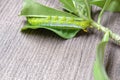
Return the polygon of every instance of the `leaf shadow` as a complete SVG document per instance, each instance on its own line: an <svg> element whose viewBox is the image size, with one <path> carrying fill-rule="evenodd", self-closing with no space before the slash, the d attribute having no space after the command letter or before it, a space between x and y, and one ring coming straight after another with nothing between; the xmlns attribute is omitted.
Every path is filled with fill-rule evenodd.
<svg viewBox="0 0 120 80"><path fill-rule="evenodd" d="M33 29L35 30L31 29L30 29L22 31L23 34L27 34L33 36L40 36L42 39L43 37L47 38L60 39L58 40L65 41L70 39L65 39L59 36L55 33L49 30L41 28L42 29ZM75 37L72 38L77 38L81 36L89 36L95 33L94 32L94 31L90 29L89 28L88 32L83 32L85 31L81 30L77 33Z"/></svg>
<svg viewBox="0 0 120 80"><path fill-rule="evenodd" d="M82 30L79 31L75 37L86 36L92 36L94 34L94 30L92 29L87 29L87 32L86 32Z"/></svg>

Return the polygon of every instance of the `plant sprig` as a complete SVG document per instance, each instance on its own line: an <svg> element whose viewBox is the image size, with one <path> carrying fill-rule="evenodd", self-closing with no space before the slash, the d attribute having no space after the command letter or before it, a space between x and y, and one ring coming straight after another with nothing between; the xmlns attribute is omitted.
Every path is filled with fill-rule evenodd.
<svg viewBox="0 0 120 80"><path fill-rule="evenodd" d="M109 29L101 24L100 24L102 16L104 13L104 11L120 12L120 7L119 9L120 1L120 0L58 0L62 3L62 7L67 11L62 11L51 8L38 3L33 0L24 0L24 5L22 11L21 10L21 15L26 17L27 21L26 25L22 28L22 31L29 29L33 29L44 28L50 30L54 32L63 38L67 39L72 38L81 30L87 31L86 30L87 28L91 28L91 27L99 30L100 31L104 32L105 35L104 36L101 42L98 44L96 53L96 60L94 64L94 79L97 80L109 80L109 78L107 75L106 71L104 67L104 55L105 47L110 38L114 40L116 43L120 44L120 36L114 33ZM101 7L101 11L98 17L98 21L96 23L91 17L91 13L92 9L90 8L94 5Z"/></svg>

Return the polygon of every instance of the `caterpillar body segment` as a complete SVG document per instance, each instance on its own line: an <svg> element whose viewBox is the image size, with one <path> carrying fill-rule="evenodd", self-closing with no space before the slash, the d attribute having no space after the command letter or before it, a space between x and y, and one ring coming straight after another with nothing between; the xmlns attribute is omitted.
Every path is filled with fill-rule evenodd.
<svg viewBox="0 0 120 80"><path fill-rule="evenodd" d="M53 16L49 16L44 18L40 18L34 17L36 18L30 17L27 18L29 24L36 26L37 25L42 26L46 26L47 27L48 26L53 28L57 28L60 29L58 28L63 29L83 29L83 30L87 28L89 25L90 27L90 22L89 21L81 20L75 20L74 18L68 17L63 17Z"/></svg>

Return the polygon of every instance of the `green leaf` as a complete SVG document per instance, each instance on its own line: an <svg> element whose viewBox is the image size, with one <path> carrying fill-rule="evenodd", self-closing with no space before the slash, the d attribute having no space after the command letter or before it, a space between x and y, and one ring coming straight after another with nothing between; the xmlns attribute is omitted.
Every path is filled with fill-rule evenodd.
<svg viewBox="0 0 120 80"><path fill-rule="evenodd" d="M23 10L22 8L21 14L22 16L31 17L39 17L52 16L60 16L73 17L78 17L74 15L73 14L61 11L48 7L38 3L38 2L33 1L35 0L26 0L24 1Z"/></svg>
<svg viewBox="0 0 120 80"><path fill-rule="evenodd" d="M73 0L75 6L79 14L79 16L85 19L89 19L90 21L91 17L91 8L90 1L88 0Z"/></svg>
<svg viewBox="0 0 120 80"><path fill-rule="evenodd" d="M109 12L110 11L120 12L120 0L112 0L110 6L108 8Z"/></svg>
<svg viewBox="0 0 120 80"><path fill-rule="evenodd" d="M70 12L75 14L78 15L78 13L73 3L73 0L58 0L63 4L63 8Z"/></svg>
<svg viewBox="0 0 120 80"><path fill-rule="evenodd" d="M73 38L79 31L81 29L61 29L55 28L48 26L50 27L42 26L33 26L28 23L22 28L22 31L29 29L37 29L42 28L47 29L54 32L60 36L61 37L65 39Z"/></svg>
<svg viewBox="0 0 120 80"><path fill-rule="evenodd" d="M79 31L82 29L83 30L87 28L90 24L90 22L88 21L77 21L73 19L72 22L70 17L69 19L68 17L66 18L64 16L63 19L60 15L59 17L55 17L41 18L33 18L35 17L31 18L33 17L27 18L27 22L28 22L26 26L22 28L24 29L21 30L26 30L30 28L31 29L35 29L42 28L50 30L54 32L63 38L68 39L74 37L77 33ZM67 19L68 18L68 19L67 21ZM70 19L70 22L69 20Z"/></svg>
<svg viewBox="0 0 120 80"><path fill-rule="evenodd" d="M112 0L110 4L109 6L108 4L108 8L106 10L113 12L120 12L120 7L119 9L120 5L120 0ZM106 1L107 0L91 0L91 4L95 5L99 7L103 8Z"/></svg>
<svg viewBox="0 0 120 80"><path fill-rule="evenodd" d="M102 16L104 12L108 7L108 4L109 6L112 0L107 0L104 5L98 17L98 24L100 24Z"/></svg>
<svg viewBox="0 0 120 80"><path fill-rule="evenodd" d="M97 47L96 62L95 60L94 67L94 79L97 80L109 80L109 76L108 78L107 74L105 70L104 63L104 54L106 45L109 40L110 33L108 32L110 31L106 32L103 39L99 44Z"/></svg>
<svg viewBox="0 0 120 80"><path fill-rule="evenodd" d="M105 3L106 0L92 0L89 2L93 5L95 5L99 7L103 7Z"/></svg>
<svg viewBox="0 0 120 80"><path fill-rule="evenodd" d="M26 25L22 28L22 32L24 30L31 29L35 29L42 28L50 30L54 32L60 36L66 39L68 39L74 37L77 33L79 31L82 29L86 29L89 24L90 26L89 21L85 21L84 23L84 21L79 23L79 19L81 22L81 18L79 18L76 16L70 13L65 12L61 11L51 8L45 6L38 3L33 0L25 0L23 10L22 8L21 15L28 17L27 18L27 22L28 21ZM79 26L75 26L74 24L78 24L78 25ZM71 21L75 22L74 23L73 25ZM79 25L82 25L82 27L80 26ZM74 21L75 20L77 21Z"/></svg>

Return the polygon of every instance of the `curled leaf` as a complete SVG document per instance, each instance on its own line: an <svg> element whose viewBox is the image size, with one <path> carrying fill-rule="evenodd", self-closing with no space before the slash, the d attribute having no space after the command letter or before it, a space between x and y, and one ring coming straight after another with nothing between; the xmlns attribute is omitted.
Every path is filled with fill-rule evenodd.
<svg viewBox="0 0 120 80"><path fill-rule="evenodd" d="M54 32L63 38L68 39L74 37L77 33L79 31L82 29L86 29L90 24L89 25L89 21L84 21L82 20L81 22L81 18L78 18L77 16L70 13L61 11L51 8L48 7L38 3L33 0L25 0L24 3L23 10L22 8L21 15L27 17L27 23L22 29L22 31L29 29L35 29L42 28L47 29Z"/></svg>
<svg viewBox="0 0 120 80"><path fill-rule="evenodd" d="M28 22L22 29L22 31L29 29L38 29L42 28L52 31L61 37L65 39L69 39L74 37L79 31L81 29L70 29L72 30L64 29L60 29L51 27L41 26L36 26L30 25Z"/></svg>
<svg viewBox="0 0 120 80"><path fill-rule="evenodd" d="M94 64L94 79L97 80L109 80L109 78L106 72L104 65L104 53L106 45L109 40L109 35L110 35L109 31L107 32L106 32L104 36L102 41L98 44L96 54L96 60Z"/></svg>

